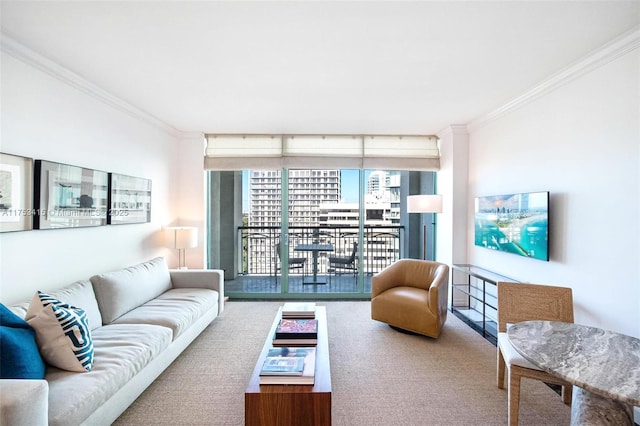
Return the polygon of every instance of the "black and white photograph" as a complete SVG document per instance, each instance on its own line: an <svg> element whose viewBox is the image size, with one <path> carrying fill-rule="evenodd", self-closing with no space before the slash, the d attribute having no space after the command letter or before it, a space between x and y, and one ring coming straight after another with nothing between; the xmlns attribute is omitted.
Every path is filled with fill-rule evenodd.
<svg viewBox="0 0 640 426"><path fill-rule="evenodd" d="M108 223L113 225L118 224L147 223L151 221L151 180L143 178L130 176L116 173L110 173L110 188L109 193L110 199L109 204L110 208L108 218Z"/></svg>
<svg viewBox="0 0 640 426"><path fill-rule="evenodd" d="M34 207L37 213L34 217L34 229L53 229L107 225L108 176L107 172L42 160L35 160L35 186Z"/></svg>
<svg viewBox="0 0 640 426"><path fill-rule="evenodd" d="M0 232L20 231L32 229L32 218L33 214L32 203L32 169L33 159L4 153L0 153Z"/></svg>

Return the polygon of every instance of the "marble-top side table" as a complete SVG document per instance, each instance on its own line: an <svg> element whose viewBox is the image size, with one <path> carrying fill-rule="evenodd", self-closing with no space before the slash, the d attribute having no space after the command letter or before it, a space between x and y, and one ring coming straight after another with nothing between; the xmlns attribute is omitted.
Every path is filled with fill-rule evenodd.
<svg viewBox="0 0 640 426"><path fill-rule="evenodd" d="M507 334L513 346L522 356L541 369L574 385L571 418L571 425L597 424L633 425L633 405L640 406L640 339L614 332L578 324L546 321L526 321L509 326Z"/></svg>

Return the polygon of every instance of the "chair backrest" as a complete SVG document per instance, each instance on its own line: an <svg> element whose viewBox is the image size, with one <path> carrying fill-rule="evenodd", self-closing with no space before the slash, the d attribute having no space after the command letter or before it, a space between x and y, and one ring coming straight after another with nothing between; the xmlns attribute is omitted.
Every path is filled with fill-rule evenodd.
<svg viewBox="0 0 640 426"><path fill-rule="evenodd" d="M436 282L436 287L448 287L449 271L448 265L438 262L426 260L412 259L405 258L397 260L372 277L372 297L379 293L387 290L392 287L405 286L423 289L429 292L431 288ZM376 285L375 291L373 287L374 282L380 282L379 277L385 277L381 280L385 283L380 286Z"/></svg>
<svg viewBox="0 0 640 426"><path fill-rule="evenodd" d="M533 320L556 321L574 323L572 292L571 288L533 284L498 282L497 286L498 302L498 332L506 332L507 324Z"/></svg>
<svg viewBox="0 0 640 426"><path fill-rule="evenodd" d="M356 242L354 242L352 252L349 258L349 260L351 263L355 262L356 255L357 253L357 249L358 243Z"/></svg>
<svg viewBox="0 0 640 426"><path fill-rule="evenodd" d="M275 257L274 260L276 263L276 269L279 269L278 264L282 260L280 256L280 243L278 243L275 245L276 249L276 253L278 253L278 257Z"/></svg>

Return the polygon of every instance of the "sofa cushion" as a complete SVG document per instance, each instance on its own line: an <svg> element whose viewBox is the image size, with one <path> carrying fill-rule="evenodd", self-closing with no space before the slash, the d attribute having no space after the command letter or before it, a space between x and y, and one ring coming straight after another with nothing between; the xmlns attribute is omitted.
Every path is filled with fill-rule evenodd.
<svg viewBox="0 0 640 426"><path fill-rule="evenodd" d="M4 305L0 303L0 379L43 379L45 375L45 364L39 352L35 338L35 331L26 321L15 314Z"/></svg>
<svg viewBox="0 0 640 426"><path fill-rule="evenodd" d="M48 368L46 378L49 383L49 425L64 425L79 424L101 406L170 345L172 337L171 332L168 328L152 325L115 324L102 327L93 331L94 351L94 366L91 372L86 374L76 374L54 368Z"/></svg>
<svg viewBox="0 0 640 426"><path fill-rule="evenodd" d="M61 289L53 291L46 291L50 296L66 304L80 308L86 312L88 322L91 330L102 326L102 319L92 284L90 280L82 280L73 283Z"/></svg>
<svg viewBox="0 0 640 426"><path fill-rule="evenodd" d="M172 288L169 272L164 258L159 257L150 261L117 271L94 276L91 279L102 317L103 324L109 324L124 314L156 297Z"/></svg>
<svg viewBox="0 0 640 426"><path fill-rule="evenodd" d="M89 280L82 280L73 283L67 286L57 290L46 292L51 296L59 300L64 303L83 309L86 313L90 328L92 330L98 327L102 326L102 319L91 281ZM26 314L29 307L29 301L7 306L10 310L21 318L26 318Z"/></svg>
<svg viewBox="0 0 640 426"><path fill-rule="evenodd" d="M14 304L6 307L13 313L16 314L19 318L24 319L25 319L27 311L29 306L29 302L20 302L22 303Z"/></svg>
<svg viewBox="0 0 640 426"><path fill-rule="evenodd" d="M35 329L36 339L40 353L46 362L61 369L77 372L85 372L91 370L93 359L93 344L86 314L84 310L64 303L38 290L31 303L26 318L27 322Z"/></svg>
<svg viewBox="0 0 640 426"><path fill-rule="evenodd" d="M118 318L113 324L154 324L169 327L173 332L174 341L185 330L206 313L212 309L218 310L218 293L212 289L192 288L186 289L173 289L166 292L154 299Z"/></svg>

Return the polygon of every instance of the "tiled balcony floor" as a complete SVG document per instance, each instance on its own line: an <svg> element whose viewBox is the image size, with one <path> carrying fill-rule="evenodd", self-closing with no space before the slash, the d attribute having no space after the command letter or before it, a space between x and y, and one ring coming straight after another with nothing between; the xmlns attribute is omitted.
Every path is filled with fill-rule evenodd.
<svg viewBox="0 0 640 426"><path fill-rule="evenodd" d="M298 275L289 276L289 294L313 294L324 293L322 294L358 293L358 288L356 278L351 274L340 274L336 276L331 276L331 280L326 275L318 276L318 281L326 282L326 284L302 284L302 277ZM245 276L239 276L235 279L225 281L225 294L232 294L233 297L242 297L237 295L254 293L265 294L274 294L274 296L281 293L281 277L267 276L247 275ZM368 298L371 291L371 275L364 275L364 289L363 298ZM307 282L312 280L311 275L304 278Z"/></svg>

